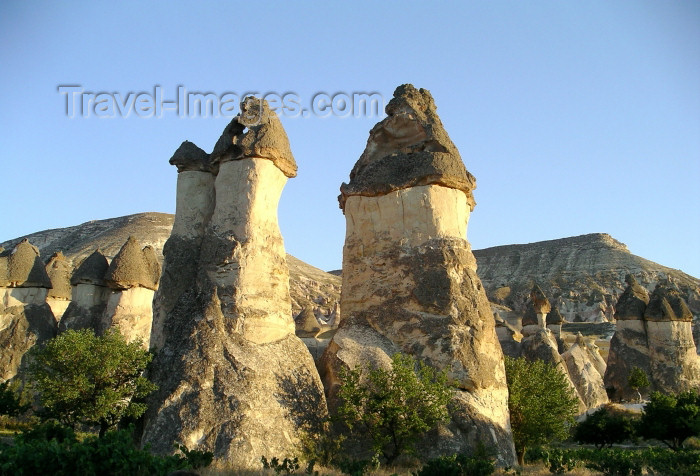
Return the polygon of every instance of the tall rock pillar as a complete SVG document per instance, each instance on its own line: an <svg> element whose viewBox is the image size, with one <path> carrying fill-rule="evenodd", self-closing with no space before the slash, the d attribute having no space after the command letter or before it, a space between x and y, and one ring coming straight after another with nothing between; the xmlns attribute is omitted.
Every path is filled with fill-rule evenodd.
<svg viewBox="0 0 700 476"><path fill-rule="evenodd" d="M277 206L286 179L296 175L296 168L283 127L265 101L250 97L241 104L241 112L226 128L210 156L184 143L170 162L178 166L178 206L173 232L164 249L164 272L154 304L155 319L151 342L156 352L150 376L159 386L147 411L142 440L157 452L170 453L176 440L191 448L213 451L216 457L238 466L258 467L261 455L293 456L302 431L317 432L327 411L322 385L308 349L294 333L289 292L289 274L277 218Z"/></svg>
<svg viewBox="0 0 700 476"><path fill-rule="evenodd" d="M503 356L496 334L494 319L484 290L476 273L476 263L466 235L468 218L475 204L472 194L476 180L466 169L457 150L441 124L429 91L404 85L397 88L386 109L388 116L372 129L366 148L350 174L350 183L341 185L340 205L346 217L346 235L343 258L343 282L341 296L341 320L338 330L319 363L330 406L335 404L341 368L352 368L369 363L388 367L392 354L399 352L410 354L436 368L447 370L450 378L458 383L451 405L451 422L426 439L421 451L427 455L454 453L474 448L479 442L496 449L502 462L510 464L516 460L510 430Z"/></svg>

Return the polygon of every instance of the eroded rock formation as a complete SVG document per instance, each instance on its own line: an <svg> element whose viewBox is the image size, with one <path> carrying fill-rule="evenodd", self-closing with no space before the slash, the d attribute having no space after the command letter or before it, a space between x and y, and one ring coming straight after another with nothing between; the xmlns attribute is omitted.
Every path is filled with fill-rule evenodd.
<svg viewBox="0 0 700 476"><path fill-rule="evenodd" d="M159 386L146 417L143 441L159 452L172 452L173 441L181 441L191 448L213 451L216 456L237 465L259 467L260 455L293 455L301 430L314 431L326 411L323 390L310 353L294 332L289 291L289 276L282 239L277 222L277 206L285 181L297 172L283 128L265 101L247 97L241 105L241 113L226 128L210 157L191 143L183 143L170 161L178 167L177 210L172 234L164 248L164 271L154 303L154 323L151 343L156 351L151 377Z"/></svg>
<svg viewBox="0 0 700 476"><path fill-rule="evenodd" d="M154 293L157 288L161 272L154 250L151 246L142 247L135 238L130 237L112 261L105 275L105 282L112 291L108 299L98 332L102 333L109 328L117 328L127 341L141 340L144 346L148 347L150 339L152 323L152 306Z"/></svg>
<svg viewBox="0 0 700 476"><path fill-rule="evenodd" d="M502 462L513 463L514 451L510 431L503 355L496 336L494 318L479 279L466 232L469 215L475 203L472 194L476 180L466 169L457 150L441 124L429 91L405 85L397 88L386 109L388 116L372 129L365 150L350 174L350 183L341 185L340 205L346 217L346 237L343 255L340 326L319 364L330 405L334 404L341 368L370 364L386 366L395 352L408 353L439 369L446 369L458 386L452 401L451 422L432 435L422 450L427 454L444 454L462 451L481 443L495 448Z"/></svg>
<svg viewBox="0 0 700 476"><path fill-rule="evenodd" d="M0 250L0 381L8 380L16 375L26 352L37 344L56 335L56 322L50 307L46 303L47 292L51 287L51 281L40 258L38 249L24 239L11 250Z"/></svg>
<svg viewBox="0 0 700 476"><path fill-rule="evenodd" d="M604 404L608 403L608 398L603 381L603 377L605 370L604 362L601 368L601 361L600 356L593 344L586 342L580 333L575 342L567 351L562 354L569 376L581 399L588 409L596 408Z"/></svg>
<svg viewBox="0 0 700 476"><path fill-rule="evenodd" d="M51 257L46 265L46 272L50 279L52 287L48 292L46 301L53 313L56 321L60 321L67 308L70 303L72 296L72 289L70 281L73 270L71 262L64 256L62 252L56 252Z"/></svg>
<svg viewBox="0 0 700 476"><path fill-rule="evenodd" d="M617 328L611 342L606 371L604 379L606 386L615 399L637 399L637 392L627 386L629 375L634 367L638 367L647 374L651 383L649 390L660 390L666 392L677 392L700 388L700 359L696 353L692 333L692 315L680 293L673 283L667 281L658 283L650 298L645 288L639 285L633 275L628 275L626 279L628 286L617 302L615 315Z"/></svg>
<svg viewBox="0 0 700 476"><path fill-rule="evenodd" d="M73 273L71 278L72 292L72 299L63 315L59 324L59 331L64 331L68 329L80 329L89 328L97 332L104 328L101 322L109 297L110 291L105 282L104 278L109 266L107 259L98 248L82 262Z"/></svg>

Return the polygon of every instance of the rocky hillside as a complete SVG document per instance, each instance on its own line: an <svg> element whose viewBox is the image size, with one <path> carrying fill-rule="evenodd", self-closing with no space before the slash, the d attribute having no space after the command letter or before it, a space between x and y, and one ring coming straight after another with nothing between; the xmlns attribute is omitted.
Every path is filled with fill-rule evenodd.
<svg viewBox="0 0 700 476"><path fill-rule="evenodd" d="M478 273L491 301L511 308L516 312L523 312L529 292L535 282L540 286L553 304L557 306L566 320L571 322L586 321L602 322L612 316L618 298L625 288L625 274L632 273L641 285L651 291L659 280L670 277L680 290L696 318L700 317L700 280L675 269L668 268L630 253L625 245L606 234L588 234L580 236L519 245L500 246L474 251L478 264Z"/></svg>
<svg viewBox="0 0 700 476"><path fill-rule="evenodd" d="M169 214L150 212L109 219L92 221L75 226L42 231L0 243L0 247L10 249L24 238L28 238L31 243L39 248L42 258L46 261L54 252L62 251L75 267L98 247L109 260L115 256L129 236L133 236L143 245L152 245L162 263L162 246L170 235L174 216ZM341 279L314 267L288 254L288 263L290 270L290 292L292 300L292 312L295 317L305 308L311 309L318 316L330 316L337 310L340 294Z"/></svg>

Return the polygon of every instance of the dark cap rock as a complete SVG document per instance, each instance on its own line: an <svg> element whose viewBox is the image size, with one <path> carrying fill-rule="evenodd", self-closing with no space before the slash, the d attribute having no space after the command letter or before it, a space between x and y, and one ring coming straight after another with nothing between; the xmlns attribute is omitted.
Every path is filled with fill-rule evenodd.
<svg viewBox="0 0 700 476"><path fill-rule="evenodd" d="M228 124L217 142L211 155L213 161L220 162L250 158L263 158L271 160L287 177L295 177L297 173L297 166L291 151L287 135L275 112L271 110L266 100L250 96L244 99L240 105L241 113Z"/></svg>
<svg viewBox="0 0 700 476"><path fill-rule="evenodd" d="M561 313L557 307L553 307L547 315L546 322L547 325L556 325L561 324L565 321Z"/></svg>
<svg viewBox="0 0 700 476"><path fill-rule="evenodd" d="M469 205L473 209L475 203L472 192L476 187L476 180L466 169L458 151L445 130L437 114L433 98L428 90L415 88L409 83L396 88L394 96L386 106L387 117L375 125L371 131L365 150L351 171L350 182L341 184L339 200L342 210L348 196L356 195L369 196L383 195L396 190L417 186L436 184L461 190L467 195Z"/></svg>
<svg viewBox="0 0 700 476"><path fill-rule="evenodd" d="M530 304L531 306L537 314L549 313L551 310L551 305L549 301L542 290L539 285L535 284L532 289L530 293Z"/></svg>
<svg viewBox="0 0 700 476"><path fill-rule="evenodd" d="M179 173L185 171L200 171L211 172L212 168L209 155L203 150L190 141L184 141L175 152L169 161L170 164L176 166Z"/></svg>
<svg viewBox="0 0 700 476"><path fill-rule="evenodd" d="M644 319L651 321L675 321L692 322L693 316L686 303L678 291L668 283L658 283L652 293L644 313Z"/></svg>
<svg viewBox="0 0 700 476"><path fill-rule="evenodd" d="M51 282L46 272L37 247L31 245L26 237L11 250L7 250L0 253L0 286L17 287L30 287L51 288Z"/></svg>
<svg viewBox="0 0 700 476"><path fill-rule="evenodd" d="M629 274L625 276L625 281L628 285L618 300L615 309L615 319L620 320L639 320L643 319L647 305L650 299L647 290L639 285L633 275Z"/></svg>
<svg viewBox="0 0 700 476"><path fill-rule="evenodd" d="M49 298L70 300L72 296L72 289L70 281L73 270L72 264L66 259L62 252L56 252L51 257L46 265L46 271L51 281L52 287L47 296Z"/></svg>
<svg viewBox="0 0 700 476"><path fill-rule="evenodd" d="M106 258L99 249L97 249L81 263L77 269L75 270L71 279L71 283L74 287L79 284L89 284L101 286L106 286L104 279L106 273L109 267L109 264Z"/></svg>
<svg viewBox="0 0 700 476"><path fill-rule="evenodd" d="M159 269L154 268L155 253L151 247L142 248L140 244L134 237L130 236L112 261L105 275L105 282L111 289L127 289L135 287L143 287L156 290L159 275L154 275Z"/></svg>

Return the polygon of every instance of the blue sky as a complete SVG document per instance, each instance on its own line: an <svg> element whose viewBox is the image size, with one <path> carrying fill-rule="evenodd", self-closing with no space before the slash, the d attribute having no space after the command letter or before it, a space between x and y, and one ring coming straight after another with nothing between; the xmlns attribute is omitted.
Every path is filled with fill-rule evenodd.
<svg viewBox="0 0 700 476"><path fill-rule="evenodd" d="M0 241L40 230L147 211L174 212L176 172L167 160L185 138L209 152L231 117L181 117L172 111L155 118L114 114L110 117L66 117L66 95L59 92L58 85L80 85L85 92L119 93L122 98L160 86L166 99L174 99L179 84L190 91L294 94L305 107L317 93L378 92L387 102L397 84L408 83L431 90L445 127L477 181L476 208L470 220L469 237L474 248L528 242L606 231L641 256L700 277L700 192L700 2L688 1L494 1L428 4L423 2L29 2L5 1L0 4L0 148L3 218L0 222ZM298 177L288 182L278 213L287 251L324 270L341 267L345 223L335 199L379 117L282 117L299 169Z"/></svg>

